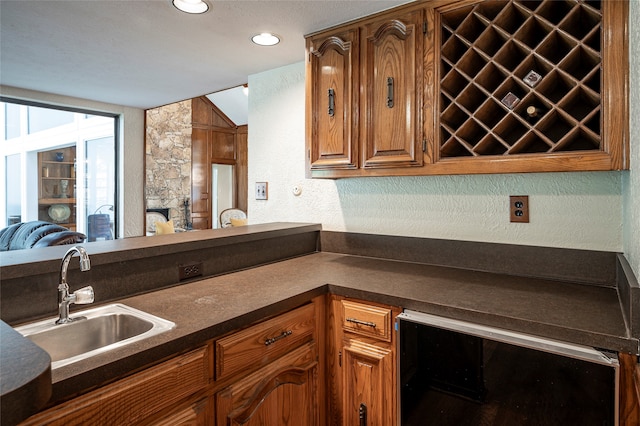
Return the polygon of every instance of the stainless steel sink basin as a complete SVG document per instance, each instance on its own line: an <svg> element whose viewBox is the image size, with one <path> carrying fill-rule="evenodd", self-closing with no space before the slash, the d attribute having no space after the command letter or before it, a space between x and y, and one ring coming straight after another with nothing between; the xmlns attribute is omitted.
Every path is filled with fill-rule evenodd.
<svg viewBox="0 0 640 426"><path fill-rule="evenodd" d="M58 368L125 345L148 338L176 327L174 323L119 303L73 313L72 318L84 317L85 318L66 324L56 325L53 318L15 328L16 330L30 339L50 354L52 361L52 369Z"/></svg>

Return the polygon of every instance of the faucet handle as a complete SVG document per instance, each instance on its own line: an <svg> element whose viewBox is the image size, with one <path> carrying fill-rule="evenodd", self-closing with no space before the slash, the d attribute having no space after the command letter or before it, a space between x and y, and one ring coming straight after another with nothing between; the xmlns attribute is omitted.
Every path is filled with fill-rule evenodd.
<svg viewBox="0 0 640 426"><path fill-rule="evenodd" d="M91 286L87 286L76 291L72 294L75 296L74 304L89 304L94 302L94 291Z"/></svg>

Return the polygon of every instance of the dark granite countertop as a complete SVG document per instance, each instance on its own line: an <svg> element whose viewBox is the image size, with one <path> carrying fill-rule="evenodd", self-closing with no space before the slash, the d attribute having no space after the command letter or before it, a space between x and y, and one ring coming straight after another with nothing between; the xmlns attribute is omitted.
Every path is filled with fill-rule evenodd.
<svg viewBox="0 0 640 426"><path fill-rule="evenodd" d="M59 401L76 394L112 381L241 327L290 309L326 292L389 304L424 312L615 351L638 353L638 339L628 335L616 289L466 270L324 252L320 252L119 300L119 302L175 322L178 326L169 332L52 371L53 389L52 401Z"/></svg>
<svg viewBox="0 0 640 426"><path fill-rule="evenodd" d="M51 395L51 359L48 353L21 335L11 327L0 320L0 354L2 374L0 384L1 395L0 404L1 409L0 418L3 424L14 424L20 422L41 409L47 402Z"/></svg>

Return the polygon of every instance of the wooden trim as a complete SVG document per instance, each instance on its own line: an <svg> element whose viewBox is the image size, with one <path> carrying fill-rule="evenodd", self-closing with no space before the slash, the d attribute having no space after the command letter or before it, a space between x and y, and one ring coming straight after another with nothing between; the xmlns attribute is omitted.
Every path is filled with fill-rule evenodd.
<svg viewBox="0 0 640 426"><path fill-rule="evenodd" d="M638 356L624 353L619 353L620 368L619 373L620 378L619 389L619 395L620 399L619 404L619 426L638 426L640 423L640 399L638 377L640 366L638 366Z"/></svg>

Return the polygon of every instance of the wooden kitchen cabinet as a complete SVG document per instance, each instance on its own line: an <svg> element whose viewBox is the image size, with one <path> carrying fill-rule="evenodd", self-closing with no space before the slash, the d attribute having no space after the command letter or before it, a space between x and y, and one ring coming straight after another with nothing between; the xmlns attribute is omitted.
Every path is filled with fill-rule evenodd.
<svg viewBox="0 0 640 426"><path fill-rule="evenodd" d="M234 206L246 208L246 187L239 186L239 182L245 182L247 176L246 153L247 140L246 135L247 127L243 125L240 129L207 98L203 96L191 100L192 119L191 140L191 196L192 200L191 211L192 229L209 229L213 226L212 189L212 164L226 164L234 166Z"/></svg>
<svg viewBox="0 0 640 426"><path fill-rule="evenodd" d="M628 55L627 41L628 1L606 1L599 2L542 0L535 2L461 2L434 8L434 83L439 96L429 100L424 112L437 118L432 147L433 169L439 173L487 173L600 170L628 169L628 109L627 105Z"/></svg>
<svg viewBox="0 0 640 426"><path fill-rule="evenodd" d="M215 397L215 425L323 425L324 412L320 411L324 404L323 389L318 382L323 376L323 356L318 349L323 343L323 329L319 324L324 317L324 297L319 297L310 303L270 319L261 322L217 340L214 345L215 351L216 390Z"/></svg>
<svg viewBox="0 0 640 426"><path fill-rule="evenodd" d="M330 296L327 323L327 395L330 417L328 424L335 425L396 425L398 410L396 368L396 337L393 331L393 322L396 315L400 312L399 308L345 299L338 296Z"/></svg>
<svg viewBox="0 0 640 426"><path fill-rule="evenodd" d="M363 169L376 168L391 168L423 166L423 138L421 114L422 106L423 46L426 30L423 26L424 21L422 8L399 14L390 14L366 25L361 29L363 36L361 66L363 72L361 109L364 113L361 127L362 155L362 165Z"/></svg>
<svg viewBox="0 0 640 426"><path fill-rule="evenodd" d="M302 426L320 425L317 399L318 387L317 381L318 373L317 350L314 343L310 342L279 358L261 369L218 392L215 397L216 409L216 425L221 426L257 425Z"/></svg>
<svg viewBox="0 0 640 426"><path fill-rule="evenodd" d="M406 12L379 15L374 19L307 38L307 158L308 170L312 176L325 176L326 171L347 175L358 175L362 169L421 166L423 162L423 138L421 114L423 61L422 56L424 33L422 7Z"/></svg>
<svg viewBox="0 0 640 426"><path fill-rule="evenodd" d="M307 87L307 111L308 155L307 159L308 169L326 170L341 169L349 170L358 168L358 112L359 90L359 30L355 28L344 31L308 38L307 47L309 52L306 79L314 83Z"/></svg>
<svg viewBox="0 0 640 426"><path fill-rule="evenodd" d="M354 176L413 175L617 170L629 168L628 103L628 2L611 0L592 2L578 0L506 1L440 0L408 5L311 35L307 39L308 58L316 57L322 42L343 34L348 30L356 33L351 37L359 42L359 57L350 64L359 67L359 72L352 72L351 89L356 110L350 118L348 109L333 120L334 128L358 121L356 144L331 133L332 139L312 125L307 126L308 173L310 177L336 178ZM317 161L324 146L351 147L351 153L358 151L358 160L348 168ZM320 113L312 91L322 74L313 58L307 61L307 122ZM386 106L387 98L393 98L393 108ZM341 63L325 63L327 70Z"/></svg>
<svg viewBox="0 0 640 426"><path fill-rule="evenodd" d="M171 418L180 419L186 425L192 420L199 420L194 424L206 424L207 402L193 404L190 398L206 389L212 377L210 369L210 347L206 346L174 358L156 366L53 407L31 417L20 425L26 426L47 424L53 426L90 425L106 425L143 423L148 424L156 424L158 414L162 412L172 412Z"/></svg>

